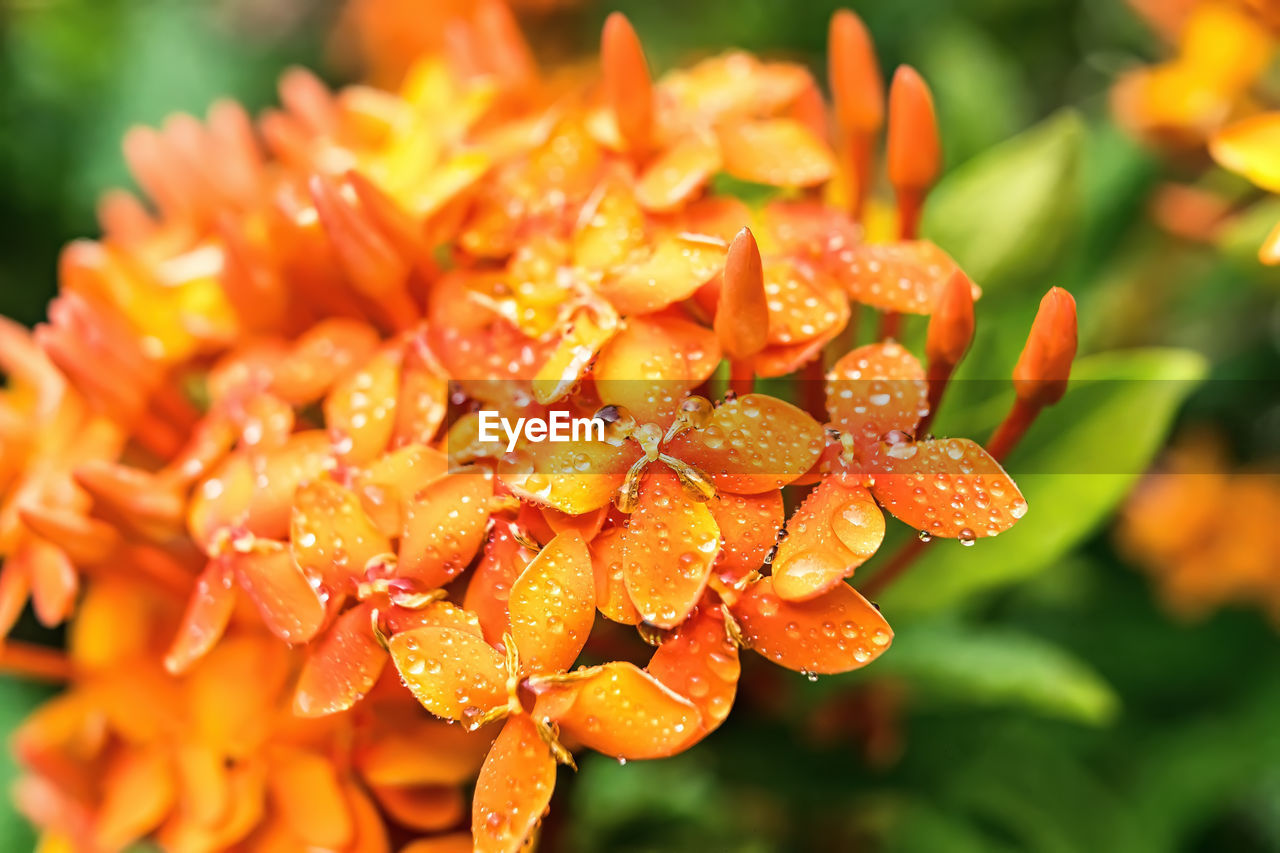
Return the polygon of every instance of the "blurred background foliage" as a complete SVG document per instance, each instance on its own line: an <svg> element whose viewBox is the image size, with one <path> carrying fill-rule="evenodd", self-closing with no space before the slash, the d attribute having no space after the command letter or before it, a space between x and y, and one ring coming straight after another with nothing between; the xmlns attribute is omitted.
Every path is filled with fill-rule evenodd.
<svg viewBox="0 0 1280 853"><path fill-rule="evenodd" d="M674 760L621 766L595 755L586 759L575 784L559 786L544 849L631 851L758 851L864 849L896 851L1280 851L1280 663L1274 627L1251 609L1227 610L1192 625L1170 617L1110 542L1110 518L1175 427L1208 424L1226 439L1236 462L1263 464L1280 454L1278 276L1258 265L1253 251L1277 213L1274 205L1236 223L1213 245L1185 242L1161 229L1147 213L1152 193L1167 179L1209 180L1243 197L1251 191L1195 154L1170 162L1124 135L1109 116L1107 93L1119 70L1160 58L1163 46L1122 0L858 0L852 7L867 21L886 71L905 61L918 67L935 89L949 171L930 202L924 228L984 286L977 341L938 428L983 436L1002 415L1010 393L1005 381L1042 292L1055 283L1071 289L1080 303L1082 354L1072 395L1045 416L1010 463L1033 508L1026 521L1006 536L971 549L935 546L882 600L899 633L892 652L864 672L809 683L749 659L743 699L721 735ZM334 59L331 31L340 7L328 0L0 0L0 314L37 323L55 286L57 249L70 238L94 233L94 202L102 189L129 184L118 141L132 123L157 123L175 109L201 113L216 96L232 96L256 110L272 102L277 73L300 62L341 83L353 71ZM547 61L591 52L605 14L616 7L631 16L657 70L733 46L808 62L821 77L830 0L624 0L553 6L524 14L535 46ZM12 682L0 683L0 725L7 729L45 692ZM23 849L16 817L0 814L5 849Z"/></svg>

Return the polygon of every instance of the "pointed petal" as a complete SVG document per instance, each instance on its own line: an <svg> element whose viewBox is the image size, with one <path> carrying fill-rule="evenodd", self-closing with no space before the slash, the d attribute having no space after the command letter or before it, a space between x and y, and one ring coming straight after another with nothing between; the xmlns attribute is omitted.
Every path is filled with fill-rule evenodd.
<svg viewBox="0 0 1280 853"><path fill-rule="evenodd" d="M395 424L391 442L391 447L401 447L412 444L423 444L433 441L445 419L448 402L448 380L416 358L407 356L401 370L400 388L395 413Z"/></svg>
<svg viewBox="0 0 1280 853"><path fill-rule="evenodd" d="M588 637L595 618L594 581L586 544L577 532L566 532L555 537L523 571L512 587L509 604L511 632L519 652L523 674L562 672L569 668L576 659Z"/></svg>
<svg viewBox="0 0 1280 853"><path fill-rule="evenodd" d="M765 577L749 586L732 610L747 643L761 655L789 669L813 673L835 673L857 669L877 657L891 642L892 632L879 610L848 585L841 583L817 598L798 603L784 601L774 593L771 578Z"/></svg>
<svg viewBox="0 0 1280 853"><path fill-rule="evenodd" d="M856 348L844 356L828 371L826 382L826 403L832 426L852 435L857 445L862 446L880 441L890 431L899 430L913 437L917 425L928 409L928 389L924 370L914 355L896 342L888 341Z"/></svg>
<svg viewBox="0 0 1280 853"><path fill-rule="evenodd" d="M528 716L522 714L509 717L485 760L477 780L472 813L472 831L476 853L516 853L522 849L548 807L555 784L556 762Z"/></svg>
<svg viewBox="0 0 1280 853"><path fill-rule="evenodd" d="M657 311L687 298L723 270L727 246L717 240L694 235L677 234L658 238L650 251L638 259L618 267L599 284L598 291L609 300L620 314L645 314Z"/></svg>
<svg viewBox="0 0 1280 853"><path fill-rule="evenodd" d="M667 213L678 209L699 193L711 178L723 166L718 142L698 134L691 134L682 137L647 166L635 186L635 196L641 207L652 213Z"/></svg>
<svg viewBox="0 0 1280 853"><path fill-rule="evenodd" d="M518 542L512 534L513 524L503 520L497 520L486 543L481 559L471 575L464 600L464 607L477 615L484 637L490 644L498 644L510 628L509 599L514 583L536 553Z"/></svg>
<svg viewBox="0 0 1280 853"><path fill-rule="evenodd" d="M351 584L363 578L366 565L373 559L391 552L390 542L366 515L357 495L329 479L317 479L300 487L294 497L291 524L290 548L297 565L311 576L321 578L331 591L347 591Z"/></svg>
<svg viewBox="0 0 1280 853"><path fill-rule="evenodd" d="M719 135L725 171L739 179L773 186L792 187L814 186L828 180L835 172L834 158L828 146L803 124L793 119L778 118L743 122L720 128Z"/></svg>
<svg viewBox="0 0 1280 853"><path fill-rule="evenodd" d="M671 628L683 622L701 597L709 579L711 567L718 553L720 533L710 511L688 493L674 473L664 469L649 471L642 482L638 505L628 521L622 537L625 585L629 597L645 621L658 627Z"/></svg>
<svg viewBox="0 0 1280 853"><path fill-rule="evenodd" d="M108 766L102 779L104 798L98 810L94 830L96 845L105 850L123 849L156 828L166 816L174 803L176 794L172 768L164 751L158 748L121 751Z"/></svg>
<svg viewBox="0 0 1280 853"><path fill-rule="evenodd" d="M732 584L747 574L762 567L766 556L773 547L784 524L785 514L781 490L773 490L754 495L741 495L725 492L706 504L719 529L723 544L713 570L722 581Z"/></svg>
<svg viewBox="0 0 1280 853"><path fill-rule="evenodd" d="M294 699L294 714L303 717L318 717L343 711L355 705L373 686L381 674L388 654L379 646L372 633L371 608L368 604L360 604L339 616L327 632L312 644L299 677Z"/></svg>
<svg viewBox="0 0 1280 853"><path fill-rule="evenodd" d="M280 547L234 554L229 557L239 583L257 607L267 628L284 642L291 644L308 642L319 631L325 620L325 606L319 595L296 565L287 549Z"/></svg>
<svg viewBox="0 0 1280 853"><path fill-rule="evenodd" d="M236 596L230 573L224 570L222 561L216 559L211 561L197 579L187 605L182 624L165 658L165 668L172 674L182 673L209 651L222 636L235 608Z"/></svg>
<svg viewBox="0 0 1280 853"><path fill-rule="evenodd" d="M684 433L667 444L665 452L698 468L722 490L743 494L754 494L778 488L799 477L813 465L823 450L825 439L822 427L802 410L775 398L759 394L748 394L720 405L705 428Z"/></svg>
<svg viewBox="0 0 1280 853"><path fill-rule="evenodd" d="M506 677L504 656L477 636L452 628L424 627L394 635L389 641L390 653L404 683L427 710L446 719L459 720L476 711L484 712L507 701L505 685Z"/></svg>
<svg viewBox="0 0 1280 853"><path fill-rule="evenodd" d="M361 368L341 378L325 399L324 408L325 422L338 455L348 464L359 465L369 462L386 450L395 427L397 402L401 382L400 353L393 350L382 350Z"/></svg>
<svg viewBox="0 0 1280 853"><path fill-rule="evenodd" d="M881 444L872 464L874 483L871 489L877 500L890 512L909 525L938 537L969 539L994 536L1007 529L1026 513L1027 505L1016 485L995 459L976 443L967 439L937 439L892 445Z"/></svg>
<svg viewBox="0 0 1280 853"><path fill-rule="evenodd" d="M690 700L701 714L700 739L715 730L727 718L732 706L741 670L737 645L730 637L720 605L712 604L709 596L690 614L689 618L664 640L647 665L646 670L674 692Z"/></svg>
<svg viewBox="0 0 1280 853"><path fill-rule="evenodd" d="M773 589L779 598L789 601L806 601L827 592L848 577L879 548L884 536L885 526L883 515L869 492L861 486L844 482L842 475L829 475L804 501L787 523L787 535L781 542L772 564Z"/></svg>
<svg viewBox="0 0 1280 853"><path fill-rule="evenodd" d="M708 379L715 371L721 356L719 343L713 331L682 318L671 316L630 317L621 332L602 349L592 371L597 391L602 403L626 406L640 422L670 423L684 394Z"/></svg>
<svg viewBox="0 0 1280 853"><path fill-rule="evenodd" d="M643 620L627 592L625 583L624 528L619 526L606 529L592 541L589 548L594 576L596 604L601 614L611 620L622 624L635 625Z"/></svg>
<svg viewBox="0 0 1280 853"><path fill-rule="evenodd" d="M565 683L539 685L539 709L543 709L566 732L588 747L610 756L638 760L670 756L681 751L699 735L700 715L693 703L672 691L652 675L626 661L616 661L599 666L574 671L575 679Z"/></svg>
<svg viewBox="0 0 1280 853"><path fill-rule="evenodd" d="M479 468L473 471L448 475L428 485L405 507L404 530L400 543L399 576L416 578L429 588L440 586L449 581L468 566L482 544L489 516L488 502L493 493L494 479L489 469Z"/></svg>
<svg viewBox="0 0 1280 853"><path fill-rule="evenodd" d="M934 310L939 296L949 278L960 270L955 262L939 247L929 241L920 240L878 244L866 244L852 249L846 263L836 265L833 269L851 299L863 304L886 310L912 314L928 314ZM981 296L981 290L973 284L973 296L975 300Z"/></svg>

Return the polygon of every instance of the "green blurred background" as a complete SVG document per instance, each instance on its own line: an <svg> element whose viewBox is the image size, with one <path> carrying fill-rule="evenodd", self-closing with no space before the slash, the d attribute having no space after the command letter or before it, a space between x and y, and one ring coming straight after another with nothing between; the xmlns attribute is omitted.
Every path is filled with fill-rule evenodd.
<svg viewBox="0 0 1280 853"><path fill-rule="evenodd" d="M977 346L964 370L981 380L1007 376L1042 292L1055 283L1072 289L1081 304L1083 378L1143 380L1093 384L1050 413L1011 463L1012 470L1069 471L1078 460L1104 458L1107 474L1021 479L1033 509L1026 523L990 545L933 551L882 603L899 633L891 653L865 672L809 683L750 659L741 700L721 733L676 760L620 766L598 755L587 756L575 782L560 786L543 849L630 851L888 850L893 851L1280 851L1280 656L1274 627L1250 608L1230 609L1191 625L1165 615L1144 576L1125 564L1112 544L1111 521L1124 495L1173 430L1207 424L1224 436L1237 463L1265 464L1280 452L1277 278L1257 265L1253 250L1280 211L1265 205L1208 246L1183 243L1157 228L1146 214L1152 191L1169 178L1205 181L1246 199L1251 191L1194 155L1171 163L1126 137L1108 116L1107 90L1121 69L1161 57L1164 47L1120 0L867 0L852 5L872 30L886 72L901 61L917 65L935 89L950 173L931 202L925 227L984 287ZM104 188L129 185L118 142L131 123L156 123L174 109L202 113L214 96L232 95L256 110L272 102L276 74L296 62L342 82L327 48L338 4L303 0L5 0L0 15L0 314L36 323L53 291L59 245L94 231L94 200ZM524 14L536 44L547 55L592 51L604 14L617 7L631 16L657 69L731 46L802 60L823 75L826 22L837 3L791 0L632 0ZM940 425L984 436L1003 410L1008 389L962 385ZM0 684L0 725L10 725L38 696L23 684ZM24 849L17 822L9 815L0 821L4 849Z"/></svg>

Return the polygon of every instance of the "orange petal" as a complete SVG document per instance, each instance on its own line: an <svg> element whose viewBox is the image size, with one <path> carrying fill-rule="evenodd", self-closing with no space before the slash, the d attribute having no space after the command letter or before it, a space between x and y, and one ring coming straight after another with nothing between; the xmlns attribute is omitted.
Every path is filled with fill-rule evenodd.
<svg viewBox="0 0 1280 853"><path fill-rule="evenodd" d="M196 825L213 826L225 819L231 806L232 794L229 775L222 756L203 744L186 744L179 748L176 755L176 769L181 792L181 814Z"/></svg>
<svg viewBox="0 0 1280 853"><path fill-rule="evenodd" d="M858 246L847 253L847 263L833 265L832 271L844 286L850 298L863 304L886 310L914 314L928 314L934 310L941 292L949 278L960 269L942 249L928 241L916 240ZM981 290L973 284L973 296L975 300L981 296Z"/></svg>
<svg viewBox="0 0 1280 853"><path fill-rule="evenodd" d="M666 444L665 452L698 468L722 490L743 494L754 494L778 488L801 476L815 463L826 444L822 427L802 410L775 398L759 394L748 394L716 407L710 423L703 429L686 432Z"/></svg>
<svg viewBox="0 0 1280 853"><path fill-rule="evenodd" d="M319 631L325 620L325 604L284 547L280 546L264 550L254 550L248 553L234 553L229 557L239 583L257 607L267 628L284 642L291 644L307 642ZM258 543L275 545L279 543Z"/></svg>
<svg viewBox="0 0 1280 853"><path fill-rule="evenodd" d="M836 287L833 281L808 265L784 259L771 259L764 268L768 315L768 344L788 346L817 338L829 332L833 327L842 326L845 318L839 303L846 298Z"/></svg>
<svg viewBox="0 0 1280 853"><path fill-rule="evenodd" d="M400 853L473 853L474 848L472 836L468 833L463 832L418 839L401 848Z"/></svg>
<svg viewBox="0 0 1280 853"><path fill-rule="evenodd" d="M104 798L97 812L94 830L96 846L105 850L123 849L156 828L167 815L174 803L176 794L172 768L166 752L161 748L123 750L108 764L102 779Z"/></svg>
<svg viewBox="0 0 1280 853"><path fill-rule="evenodd" d="M242 524L253 535L272 539L283 538L288 534L294 494L298 486L315 478L332 464L330 442L323 431L313 430L294 434L285 445L258 452L238 451L232 454L206 479L198 485L192 495L188 511L188 527L196 541L207 547L218 530Z"/></svg>
<svg viewBox="0 0 1280 853"><path fill-rule="evenodd" d="M561 684L539 685L539 706L569 734L588 747L610 756L635 760L665 757L680 752L699 735L701 720L697 707L687 699L676 694L652 675L626 661L616 661L599 666L574 671L575 680Z"/></svg>
<svg viewBox="0 0 1280 853"><path fill-rule="evenodd" d="M466 812L465 803L460 790L454 786L436 785L418 785L414 786L386 786L375 788L374 792L378 802L389 816L397 823L411 829L421 831L438 831L450 828L460 823Z"/></svg>
<svg viewBox="0 0 1280 853"><path fill-rule="evenodd" d="M803 124L793 119L776 118L737 123L720 128L719 135L725 171L739 179L773 186L792 187L805 187L817 185L829 179L835 172L834 158L828 146Z"/></svg>
<svg viewBox="0 0 1280 853"><path fill-rule="evenodd" d="M1280 112L1268 112L1251 116L1219 130L1210 141L1210 152L1220 165L1243 176L1258 186L1271 192L1280 192L1280 156L1276 155L1280 147Z"/></svg>
<svg viewBox="0 0 1280 853"><path fill-rule="evenodd" d="M941 169L942 156L932 95L923 78L913 68L903 65L896 70L890 86L886 148L887 169L891 183L900 195L905 191L923 191L933 184Z"/></svg>
<svg viewBox="0 0 1280 853"><path fill-rule="evenodd" d="M400 353L386 348L359 369L343 377L325 398L324 407L325 422L338 455L346 463L356 465L367 463L386 450L396 424L396 408L401 381Z"/></svg>
<svg viewBox="0 0 1280 853"><path fill-rule="evenodd" d="M599 610L606 618L622 624L635 625L641 621L641 617L627 591L625 583L624 529L619 526L606 529L592 541L589 548L594 575L596 604Z"/></svg>
<svg viewBox="0 0 1280 853"><path fill-rule="evenodd" d="M878 609L847 584L840 583L824 594L806 602L787 602L774 593L771 577L764 577L748 587L731 610L749 646L770 660L792 670L813 673L836 673L856 669L871 661L887 648L892 639L892 631Z"/></svg>
<svg viewBox="0 0 1280 853"><path fill-rule="evenodd" d="M722 581L732 584L750 572L761 568L767 555L774 545L783 526L785 515L781 490L771 490L754 495L741 495L725 492L706 504L712 515L719 530L723 542L714 570Z"/></svg>
<svg viewBox="0 0 1280 853"><path fill-rule="evenodd" d="M623 329L601 351L592 372L602 403L626 406L640 422L670 423L684 394L705 381L714 373L721 356L719 343L713 331L682 318L671 316L630 317Z"/></svg>
<svg viewBox="0 0 1280 853"><path fill-rule="evenodd" d="M366 565L373 559L391 552L390 542L366 515L356 494L328 479L317 479L300 487L294 497L291 527L290 548L297 565L309 575L322 579L332 592L349 591L351 584L363 578Z"/></svg>
<svg viewBox="0 0 1280 853"><path fill-rule="evenodd" d="M60 624L71 614L79 587L79 577L65 551L40 539L32 538L23 545L14 558L26 563L26 576L29 582L33 609L38 621L49 628Z"/></svg>
<svg viewBox="0 0 1280 853"><path fill-rule="evenodd" d="M361 604L340 615L327 632L310 646L310 650L299 677L294 699L294 713L303 717L318 717L343 711L353 706L372 688L381 674L386 661L386 653L378 644L373 635L371 619L372 609L368 604Z"/></svg>
<svg viewBox="0 0 1280 853"><path fill-rule="evenodd" d="M316 753L293 747L283 747L273 751L268 779L273 803L298 839L306 844L329 849L341 849L353 838L354 824L333 763Z"/></svg>
<svg viewBox="0 0 1280 853"><path fill-rule="evenodd" d="M650 251L639 259L617 268L600 282L598 290L622 314L644 314L651 313L688 298L723 269L727 247L718 240L694 235L677 234L658 238Z"/></svg>
<svg viewBox="0 0 1280 853"><path fill-rule="evenodd" d="M729 246L715 311L714 326L717 337L729 359L744 359L755 355L769 343L770 325L770 306L761 257L757 243L750 229L743 227L734 237Z"/></svg>
<svg viewBox="0 0 1280 853"><path fill-rule="evenodd" d="M683 622L702 595L719 548L720 533L710 511L690 495L673 472L664 469L651 471L644 477L637 507L628 520L622 539L625 585L629 597L645 621L659 627L670 628Z"/></svg>
<svg viewBox="0 0 1280 853"><path fill-rule="evenodd" d="M593 511L608 505L632 464L642 453L633 441L616 447L604 442L588 441L528 444L522 441L513 454L508 454L501 459L498 468L499 478L512 492L523 499L575 515Z"/></svg>
<svg viewBox="0 0 1280 853"><path fill-rule="evenodd" d="M505 662L504 656L478 636L452 628L423 627L395 635L389 639L390 653L404 683L427 710L446 719L461 720L478 710L482 712L503 704L507 701Z"/></svg>
<svg viewBox="0 0 1280 853"><path fill-rule="evenodd" d="M623 262L631 252L642 247L645 239L645 216L637 203L632 188L617 177L606 180L594 194L580 216L579 225L574 233L573 262L575 266L589 270L610 268Z"/></svg>
<svg viewBox="0 0 1280 853"><path fill-rule="evenodd" d="M358 730L353 756L361 777L372 786L398 786L435 784L460 785L474 780L492 739L483 732L474 732L424 713L416 703L397 702L390 708L378 706L377 725Z"/></svg>
<svg viewBox="0 0 1280 853"><path fill-rule="evenodd" d="M473 471L448 475L428 485L405 507L404 528L399 551L399 573L401 577L415 577L429 588L443 585L467 567L482 544L489 516L488 502L493 493L493 476L486 468Z"/></svg>
<svg viewBox="0 0 1280 853"><path fill-rule="evenodd" d="M566 532L555 537L522 572L512 587L509 604L511 632L518 650L523 674L562 672L573 664L587 639L595 618L594 581L586 544L577 532Z"/></svg>
<svg viewBox="0 0 1280 853"><path fill-rule="evenodd" d="M906 523L933 536L966 540L996 535L1012 526L1027 511L1027 505L1016 485L995 459L976 443L967 439L935 439L891 445L883 443L871 463L874 477L872 493L885 508Z"/></svg>
<svg viewBox="0 0 1280 853"><path fill-rule="evenodd" d="M529 716L521 714L509 717L485 760L476 783L472 814L472 830L475 853L516 853L522 849L550 803L556 776L556 763Z"/></svg>
<svg viewBox="0 0 1280 853"><path fill-rule="evenodd" d="M568 328L564 330L556 346L533 380L534 397L537 402L545 405L559 401L568 395L581 380L598 353L616 333L619 327L616 315L601 319L591 310L584 309L576 312Z"/></svg>
<svg viewBox="0 0 1280 853"><path fill-rule="evenodd" d="M695 133L682 137L647 166L635 186L635 198L644 209L653 213L664 213L677 210L699 193L715 173L721 169L722 160L719 146L716 141Z"/></svg>
<svg viewBox="0 0 1280 853"><path fill-rule="evenodd" d="M913 436L920 420L928 411L928 389L924 370L913 354L895 342L889 341L859 347L846 354L828 370L826 385L826 403L832 426L851 435L859 446L876 442L894 429Z"/></svg>
<svg viewBox="0 0 1280 853"><path fill-rule="evenodd" d="M479 562L471 575L464 601L464 607L477 615L485 639L492 644L498 644L510 627L508 604L513 584L534 556L534 552L516 540L512 533L514 525L504 520L496 520Z"/></svg>
<svg viewBox="0 0 1280 853"><path fill-rule="evenodd" d="M214 558L197 579L187 605L182 624L165 658L165 667L170 673L177 674L186 670L197 660L205 655L222 636L235 608L236 597L231 575L225 568L224 561Z"/></svg>
<svg viewBox="0 0 1280 853"><path fill-rule="evenodd" d="M357 364L363 363L373 355L379 340L378 332L366 323L347 319L328 319L315 324L297 340L287 356L273 371L270 389L275 395L296 405L308 404L321 398L335 382Z"/></svg>
<svg viewBox="0 0 1280 853"><path fill-rule="evenodd" d="M737 646L728 633L724 616L718 604L712 605L709 598L704 600L676 630L666 637L647 665L646 670L674 692L690 700L697 708L701 716L701 729L699 737L704 737L719 726L727 717L731 709L741 670Z"/></svg>
<svg viewBox="0 0 1280 853"><path fill-rule="evenodd" d="M442 452L420 444L411 444L380 457L356 475L356 483L365 511L385 536L395 536L402 532L404 515L403 508L430 484L444 476L449 470L449 458Z"/></svg>
<svg viewBox="0 0 1280 853"><path fill-rule="evenodd" d="M435 600L420 608L392 607L379 614L385 624L385 630L392 634L400 633L422 627L434 627L451 628L483 638L483 634L477 615L446 600Z"/></svg>
<svg viewBox="0 0 1280 853"><path fill-rule="evenodd" d="M780 543L771 566L773 589L777 596L787 601L804 601L823 594L848 577L879 548L884 536L885 526L883 515L868 491L862 486L846 483L841 475L829 475L804 501L787 523L787 535Z"/></svg>
<svg viewBox="0 0 1280 853"><path fill-rule="evenodd" d="M391 443L392 448L413 444L423 444L433 441L447 414L448 392L448 380L417 359L406 355L406 360L401 369L401 381L395 413L395 423Z"/></svg>

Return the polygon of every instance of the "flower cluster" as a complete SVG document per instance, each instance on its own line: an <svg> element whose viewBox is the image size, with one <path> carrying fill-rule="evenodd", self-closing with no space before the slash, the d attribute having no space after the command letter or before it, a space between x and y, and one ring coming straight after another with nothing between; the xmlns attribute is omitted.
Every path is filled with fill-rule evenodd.
<svg viewBox="0 0 1280 853"><path fill-rule="evenodd" d="M505 7L489 2L475 22L459 22L465 56L423 56L395 92L359 85L332 92L303 70L282 77L280 107L253 121L234 103L129 133L124 152L150 203L119 193L101 203L102 240L69 245L61 261L61 291L35 335L0 325L0 358L11 382L1 401L0 617L7 631L30 596L43 623L72 619L67 691L37 713L19 734L23 807L56 844L106 851L149 836L173 850L280 849L384 850L416 834L411 851L520 850L537 830L562 764L583 747L623 759L659 758L683 751L721 725L733 704L743 650L805 674L845 672L872 662L893 640L887 619L846 581L882 544L886 510L928 537L972 541L1006 531L1028 508L998 460L1063 392L1075 349L1075 303L1061 289L1048 293L1014 375L1018 402L989 445L927 434L950 376L972 339L977 288L942 250L916 234L921 205L941 166L930 93L916 73L900 68L888 96L887 174L899 204L894 238L869 243L862 229L885 112L883 85L865 29L847 12L831 26L834 133L818 85L804 68L734 52L653 79L629 22L615 14L604 27L600 82L543 80ZM496 447L479 439L480 409L514 417L591 416L605 423L605 440ZM892 338L906 315L929 315L926 366ZM882 311L883 340L856 347L856 308ZM754 389L758 377L797 377L801 406ZM717 189L721 175L768 190L756 205ZM469 835L460 787L475 780Z"/></svg>

